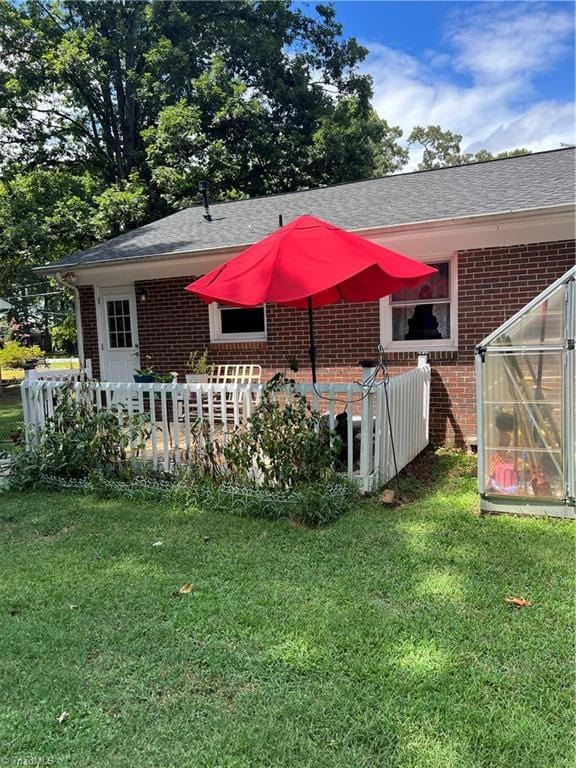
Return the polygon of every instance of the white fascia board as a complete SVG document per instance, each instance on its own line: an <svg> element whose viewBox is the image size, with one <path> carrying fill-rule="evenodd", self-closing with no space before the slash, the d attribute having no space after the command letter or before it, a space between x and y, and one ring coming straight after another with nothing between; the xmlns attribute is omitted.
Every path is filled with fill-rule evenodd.
<svg viewBox="0 0 576 768"><path fill-rule="evenodd" d="M403 232L409 229L413 231L422 229L427 230L444 229L448 226L457 227L463 227L471 225L485 226L486 222L496 222L519 218L547 217L554 213L564 214L568 213L573 214L576 210L576 203L559 205L545 206L523 209L494 212L439 219L435 219L369 228L350 230L355 233L366 235L385 231L389 233Z"/></svg>
<svg viewBox="0 0 576 768"><path fill-rule="evenodd" d="M459 251L474 250L493 247L502 247L539 242L570 240L576 238L576 229L574 215L575 206L566 206L511 213L504 213L420 223L399 227L390 227L376 231L364 232L363 235L377 243L417 259L429 259L433 257L450 255Z"/></svg>

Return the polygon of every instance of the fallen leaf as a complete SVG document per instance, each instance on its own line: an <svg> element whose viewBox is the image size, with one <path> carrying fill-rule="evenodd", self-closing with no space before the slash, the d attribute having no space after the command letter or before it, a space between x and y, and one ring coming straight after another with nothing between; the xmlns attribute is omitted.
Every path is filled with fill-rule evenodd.
<svg viewBox="0 0 576 768"><path fill-rule="evenodd" d="M180 589L173 593L174 596L178 596L184 594L188 594L192 592L193 588L193 584L191 583L184 583L180 588Z"/></svg>
<svg viewBox="0 0 576 768"><path fill-rule="evenodd" d="M65 711L62 711L60 715L58 716L57 720L59 724L61 724L67 720L69 716L69 712Z"/></svg>
<svg viewBox="0 0 576 768"><path fill-rule="evenodd" d="M529 607L533 604L521 597L506 597L503 601L517 608Z"/></svg>

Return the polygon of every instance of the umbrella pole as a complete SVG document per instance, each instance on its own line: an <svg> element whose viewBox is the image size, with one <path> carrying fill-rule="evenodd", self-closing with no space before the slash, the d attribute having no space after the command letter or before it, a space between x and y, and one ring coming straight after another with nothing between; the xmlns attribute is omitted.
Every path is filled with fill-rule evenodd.
<svg viewBox="0 0 576 768"><path fill-rule="evenodd" d="M309 355L311 364L312 376L312 381L315 386L317 381L316 374L316 352L315 339L313 315L312 298L308 297L307 301L308 309L309 331L310 344L309 351Z"/></svg>

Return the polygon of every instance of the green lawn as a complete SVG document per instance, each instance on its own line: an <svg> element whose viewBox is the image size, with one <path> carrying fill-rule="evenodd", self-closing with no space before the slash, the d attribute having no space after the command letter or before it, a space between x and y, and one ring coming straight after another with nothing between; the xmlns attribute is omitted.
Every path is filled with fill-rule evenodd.
<svg viewBox="0 0 576 768"><path fill-rule="evenodd" d="M13 369L4 367L0 367L0 382L20 382L26 374L22 368L17 368ZM79 368L78 360L76 359L71 362L67 360L62 361L58 360L52 363L48 366L50 370L59 369ZM40 364L37 367L38 371L42 371L46 369L46 365Z"/></svg>
<svg viewBox="0 0 576 768"><path fill-rule="evenodd" d="M19 427L22 419L22 415L19 386L15 385L10 387L0 388L0 454L9 447L10 441L10 434Z"/></svg>
<svg viewBox="0 0 576 768"><path fill-rule="evenodd" d="M562 521L476 516L474 481L462 460L428 454L408 479L412 501L392 510L368 502L329 528L320 530L229 516L217 510L187 510L166 505L43 492L0 496L0 765L35 756L45 764L78 768L171 766L329 768L566 768L573 765L572 663L574 650L574 525ZM524 596L533 606L518 611L503 603L506 596ZM194 582L193 593L177 597L171 594L185 582ZM440 479L433 485L417 479L424 474ZM70 713L61 724L56 720L63 711Z"/></svg>

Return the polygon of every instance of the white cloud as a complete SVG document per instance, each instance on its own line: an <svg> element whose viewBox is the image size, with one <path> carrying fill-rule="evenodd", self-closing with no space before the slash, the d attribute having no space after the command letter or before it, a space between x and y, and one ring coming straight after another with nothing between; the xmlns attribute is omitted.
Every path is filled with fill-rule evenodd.
<svg viewBox="0 0 576 768"><path fill-rule="evenodd" d="M484 147L495 152L522 146L535 151L559 147L561 142L575 143L575 117L574 104L539 97L533 81L537 75L550 69L568 52L574 31L573 17L565 9L539 5L487 4L480 9L460 10L451 16L446 37L450 52L427 50L420 59L401 51L375 43L366 43L370 53L364 67L374 78L374 104L379 114L391 123L401 125L406 137L414 125L436 124L463 135L462 150L474 151Z"/></svg>
<svg viewBox="0 0 576 768"><path fill-rule="evenodd" d="M493 152L520 146L526 147L536 152L558 147L563 143L575 143L575 109L573 103L561 104L553 102L539 102L524 112L518 118L507 124L503 123L497 126L490 135L475 143L470 144L467 149L472 152L485 148Z"/></svg>
<svg viewBox="0 0 576 768"><path fill-rule="evenodd" d="M455 64L460 70L470 72L477 81L495 82L504 78L523 77L550 69L558 59L569 52L569 44L574 32L574 15L562 7L553 9L536 3L519 5L514 3L487 4L472 12L460 11L452 17L447 37L456 50Z"/></svg>

